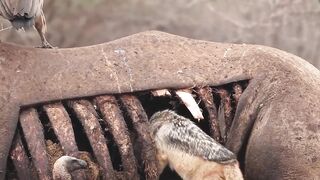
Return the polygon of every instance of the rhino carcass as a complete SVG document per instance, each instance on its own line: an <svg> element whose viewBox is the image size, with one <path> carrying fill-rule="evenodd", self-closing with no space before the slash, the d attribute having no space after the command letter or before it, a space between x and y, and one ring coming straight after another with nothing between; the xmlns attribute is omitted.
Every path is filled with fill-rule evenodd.
<svg viewBox="0 0 320 180"><path fill-rule="evenodd" d="M242 164L247 179L315 179L320 178L320 135L319 131L320 127L320 72L310 64L300 58L282 51L264 46L248 45L225 44L193 40L159 32L144 32L104 44L79 48L49 50L24 48L4 43L0 44L0 134L0 167L1 179L4 178L7 166L7 159L18 122L20 109L31 106L29 113L20 114L20 121L25 119L34 113L33 106L46 102L95 96L105 94L109 96L94 98L93 102L98 105L92 105L85 101L70 101L67 106L75 109L75 116L80 118L85 117L94 119L98 117L93 111L96 106L101 111L103 117L118 117L121 112L113 96L121 96L120 100L130 112L141 112L129 105L137 103L134 98L122 97L122 93L128 96L140 92L161 89L168 89L173 90L187 88L220 86L225 84L244 80L250 82L240 97L235 113L225 144L228 148L237 154ZM146 115L140 116L134 113L128 114L132 119L141 118L146 119ZM96 124L91 124L85 131L90 135L90 127L95 128ZM124 127L121 122L122 115L117 122L117 127ZM113 132L113 124L109 123L109 131ZM104 109L112 108L111 116ZM69 147L70 151L76 151L76 147ZM129 152L123 155L129 157L133 154ZM108 102L110 106L105 106L103 102ZM140 131L148 127L140 126ZM104 158L107 163L109 157L103 157ZM62 116L67 113L61 110ZM124 139L130 135L123 135ZM119 149L122 145L118 143ZM45 106L45 111L49 114ZM133 169L137 167L127 167ZM133 174L138 173L133 170Z"/></svg>

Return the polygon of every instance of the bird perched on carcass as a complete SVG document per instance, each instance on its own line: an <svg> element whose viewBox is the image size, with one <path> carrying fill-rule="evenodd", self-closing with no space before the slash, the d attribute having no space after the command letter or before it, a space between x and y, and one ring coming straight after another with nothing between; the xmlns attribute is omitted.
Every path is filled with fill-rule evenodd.
<svg viewBox="0 0 320 180"><path fill-rule="evenodd" d="M53 170L52 172L53 176L53 180L70 180L72 179L71 172L72 172L79 169L84 169L88 166L87 165L86 161L69 156L61 156L54 164Z"/></svg>
<svg viewBox="0 0 320 180"><path fill-rule="evenodd" d="M151 126L151 134L155 141L157 152L157 157L159 164L159 174L162 172L166 165L169 165L171 169L175 170L184 180L203 180L207 179L214 180L242 180L243 178L237 159L233 153L206 134L190 120L181 116L170 110L167 110L158 112L153 115L150 120Z"/></svg>
<svg viewBox="0 0 320 180"><path fill-rule="evenodd" d="M38 32L40 36L42 43L42 47L45 48L52 48L52 47L48 42L46 39L45 35L47 27L46 26L46 22L44 14L42 9L43 7L43 0L0 0L0 15L11 22L12 26L18 30L24 28L22 29L27 30L34 26Z"/></svg>

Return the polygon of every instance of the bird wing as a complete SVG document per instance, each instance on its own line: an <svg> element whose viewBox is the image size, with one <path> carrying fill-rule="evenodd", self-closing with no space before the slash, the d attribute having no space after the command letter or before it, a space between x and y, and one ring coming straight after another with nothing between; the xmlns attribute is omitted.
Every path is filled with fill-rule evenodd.
<svg viewBox="0 0 320 180"><path fill-rule="evenodd" d="M0 10L1 14L0 12L1 16L2 16L7 19L9 20L13 19L13 15L9 8L8 9L9 5L8 7L6 0L0 0Z"/></svg>
<svg viewBox="0 0 320 180"><path fill-rule="evenodd" d="M22 16L26 16L28 18L32 18L38 15L40 15L41 9L42 11L43 4L43 0L16 0L14 1L18 1L17 7L18 7L17 11L14 13Z"/></svg>
<svg viewBox="0 0 320 180"><path fill-rule="evenodd" d="M32 4L30 11L30 13L32 14L32 18L33 17L40 15L43 7L43 0L31 0L33 1ZM29 1L27 0L20 0L23 1Z"/></svg>
<svg viewBox="0 0 320 180"><path fill-rule="evenodd" d="M203 158L204 159L221 163L227 161L236 159L234 154L222 145L218 143L205 133L191 121L185 118L184 120L171 123L171 130L164 130L167 134L165 135L167 143L171 144L175 148L183 151L191 155ZM167 128L169 127L164 127Z"/></svg>
<svg viewBox="0 0 320 180"><path fill-rule="evenodd" d="M33 4L35 0L14 0L17 1L15 5L16 7L14 11L13 11L15 15L25 16L23 15L27 14L32 17L33 14L31 12L32 4Z"/></svg>
<svg viewBox="0 0 320 180"><path fill-rule="evenodd" d="M43 6L43 0L0 0L0 11L2 15L3 16L7 19L12 20L15 16L19 16L28 18L32 18L40 14L41 11Z"/></svg>

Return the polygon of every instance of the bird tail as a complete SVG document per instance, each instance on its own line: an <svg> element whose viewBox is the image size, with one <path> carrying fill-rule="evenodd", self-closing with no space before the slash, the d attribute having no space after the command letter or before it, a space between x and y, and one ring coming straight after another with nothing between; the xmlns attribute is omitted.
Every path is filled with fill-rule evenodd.
<svg viewBox="0 0 320 180"><path fill-rule="evenodd" d="M33 28L34 22L34 18L18 17L17 17L12 20L11 21L13 27L18 30L24 28L22 29L27 30L31 28L32 26Z"/></svg>

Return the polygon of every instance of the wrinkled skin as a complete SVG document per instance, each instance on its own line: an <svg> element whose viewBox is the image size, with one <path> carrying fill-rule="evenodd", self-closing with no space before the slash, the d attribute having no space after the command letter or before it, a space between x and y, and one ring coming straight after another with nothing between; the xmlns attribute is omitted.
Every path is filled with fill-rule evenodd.
<svg viewBox="0 0 320 180"><path fill-rule="evenodd" d="M8 44L0 44L0 137L0 159L1 180L4 177L7 157L18 119L19 109L24 106L54 100L104 94L113 94L154 89L171 88L175 89L189 87L207 85L214 86L241 80L250 79L250 83L240 99L228 141L226 146L237 154L241 149L246 148L244 163L245 167L245 176L249 179L315 179L320 178L320 132L320 72L307 62L295 56L276 49L262 46L226 44L198 41L158 32L146 32L124 38L105 44L87 47L70 49L31 49L19 47Z"/></svg>

